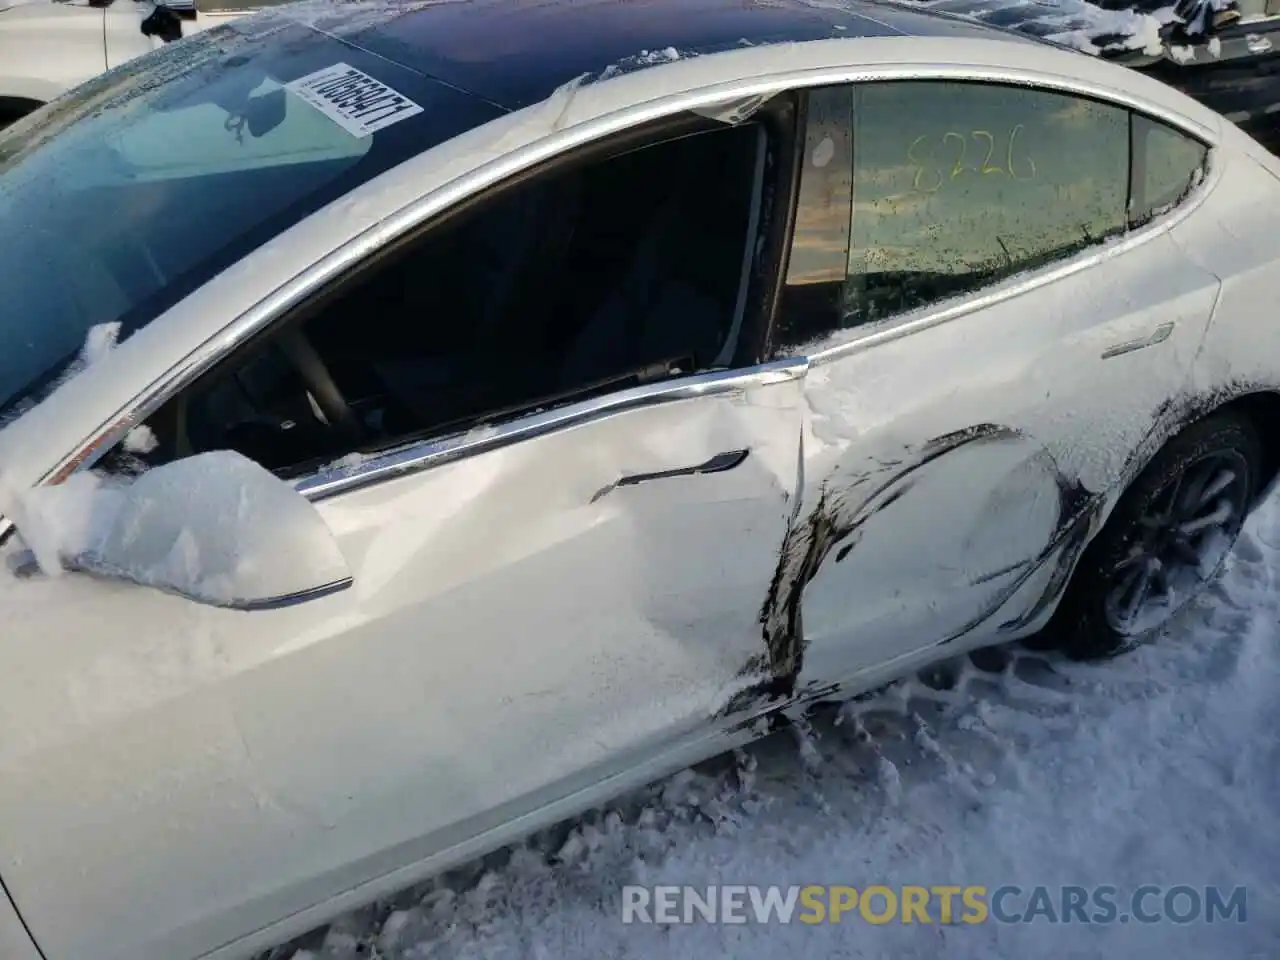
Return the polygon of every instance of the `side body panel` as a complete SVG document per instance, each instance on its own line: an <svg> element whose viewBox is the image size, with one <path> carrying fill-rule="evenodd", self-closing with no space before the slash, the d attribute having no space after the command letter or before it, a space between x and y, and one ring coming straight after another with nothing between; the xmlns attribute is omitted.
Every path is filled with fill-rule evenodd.
<svg viewBox="0 0 1280 960"><path fill-rule="evenodd" d="M322 500L319 505L355 575L352 589L296 607L246 613L202 607L156 591L71 577L6 586L6 643L0 645L0 676L22 678L23 696L0 698L0 820L6 828L4 875L16 902L52 959L167 960L196 956L392 874L427 868L515 821L529 828L572 795L596 803L604 781L654 767L666 753L720 723L733 694L750 684L761 647L757 613L770 582L796 491L804 363L751 376L715 375L681 399L619 412ZM722 454L743 452L712 470L689 472ZM66 923L68 902L86 922Z"/></svg>

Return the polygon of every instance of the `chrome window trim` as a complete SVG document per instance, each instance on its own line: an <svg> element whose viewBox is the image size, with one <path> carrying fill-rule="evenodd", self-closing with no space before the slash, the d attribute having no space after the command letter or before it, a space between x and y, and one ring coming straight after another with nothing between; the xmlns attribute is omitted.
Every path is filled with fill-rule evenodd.
<svg viewBox="0 0 1280 960"><path fill-rule="evenodd" d="M903 63L897 62L807 68L723 82L647 101L571 126L484 164L409 203L283 283L139 393L128 404L105 418L99 428L45 473L39 483L59 482L71 473L90 468L132 428L213 366L221 357L254 336L326 284L378 250L458 202L544 161L639 125L686 111L702 111L711 106L820 86L891 80L958 80L1023 85L1097 99L1146 113L1215 147L1219 141L1214 130L1151 101L1114 88L1033 69L972 64ZM916 319L912 330L980 307L969 302L952 308L943 315ZM831 349L848 350L869 345L870 337ZM344 199L377 189L378 177ZM876 342L902 333L898 329L876 333ZM12 523L0 517L0 538ZM829 359L831 351L822 351L822 359Z"/></svg>
<svg viewBox="0 0 1280 960"><path fill-rule="evenodd" d="M333 464L295 482L294 487L314 502L472 456L490 452L557 431L596 422L624 412L701 397L740 395L750 389L804 378L809 366L805 358L789 358L740 369L716 370L634 387L556 408L515 415L511 420L488 427L481 426L454 434L403 445L366 458L350 468Z"/></svg>
<svg viewBox="0 0 1280 960"><path fill-rule="evenodd" d="M720 352L712 362L711 367L728 367L737 352L747 308L759 243L758 236L765 191L765 180L769 149L767 133L763 127L757 127L757 154L752 179L752 196L740 267L740 276L731 326Z"/></svg>
<svg viewBox="0 0 1280 960"><path fill-rule="evenodd" d="M1223 165L1216 144L1208 144L1206 175L1188 196L1177 206L1166 214L1110 240L1106 240L1063 260L1018 274L978 291L925 306L861 327L852 327L834 334L844 333L846 338L841 342L805 354L813 366L820 366L927 329L964 317L1005 301L1010 300L1089 269L1109 259L1120 256L1172 230L1203 204L1221 179Z"/></svg>

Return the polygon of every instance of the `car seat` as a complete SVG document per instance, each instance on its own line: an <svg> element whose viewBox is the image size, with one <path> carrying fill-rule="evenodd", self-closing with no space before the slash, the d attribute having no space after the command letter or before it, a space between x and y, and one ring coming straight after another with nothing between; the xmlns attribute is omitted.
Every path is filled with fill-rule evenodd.
<svg viewBox="0 0 1280 960"><path fill-rule="evenodd" d="M701 276L707 232L688 211L697 207L678 192L659 207L635 248L622 279L589 318L570 343L559 369L558 388L565 391L625 374L653 363L686 357L697 367L711 363L728 328L726 311L713 295L714 279Z"/></svg>

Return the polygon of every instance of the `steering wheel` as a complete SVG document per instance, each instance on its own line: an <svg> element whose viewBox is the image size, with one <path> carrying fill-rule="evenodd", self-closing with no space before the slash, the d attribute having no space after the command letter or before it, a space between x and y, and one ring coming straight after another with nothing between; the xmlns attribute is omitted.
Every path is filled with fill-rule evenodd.
<svg viewBox="0 0 1280 960"><path fill-rule="evenodd" d="M328 422L331 429L337 431L342 438L354 444L360 441L363 431L362 426L334 380L322 358L302 331L295 326L288 329L282 333L278 342L281 348L300 374Z"/></svg>

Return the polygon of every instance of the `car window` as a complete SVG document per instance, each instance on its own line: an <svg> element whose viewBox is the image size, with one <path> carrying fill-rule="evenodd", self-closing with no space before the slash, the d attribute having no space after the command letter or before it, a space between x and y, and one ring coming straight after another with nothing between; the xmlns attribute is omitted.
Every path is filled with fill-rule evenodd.
<svg viewBox="0 0 1280 960"><path fill-rule="evenodd" d="M1069 255L1125 229L1129 171L1128 111L1076 97L1024 88L962 83L874 83L855 88L854 193L845 323L866 323L980 287L1003 277Z"/></svg>
<svg viewBox="0 0 1280 960"><path fill-rule="evenodd" d="M1126 230L1129 193L1129 111L1080 97L1016 86L950 81L895 81L813 91L795 239L779 343L793 346L836 328L869 323L955 296L1071 255ZM815 131L843 110L852 116L852 183L848 217L834 165L840 143ZM820 242L813 225L825 218L847 223L847 261L838 285L830 274L830 230ZM807 268L815 262L823 264L823 276Z"/></svg>
<svg viewBox="0 0 1280 960"><path fill-rule="evenodd" d="M1136 113L1133 118L1133 201L1130 219L1133 226L1141 225L1176 206L1202 180L1209 149L1202 143L1160 122Z"/></svg>
<svg viewBox="0 0 1280 960"><path fill-rule="evenodd" d="M368 453L429 436L453 433L605 392L720 367L739 352L744 283L751 274L766 136L759 122L729 127L690 117L696 132L534 177L428 229L395 256L352 278L251 355L232 362L168 405L148 424L158 443L143 465L210 450L231 448L284 475L295 476L352 453Z"/></svg>
<svg viewBox="0 0 1280 960"><path fill-rule="evenodd" d="M6 319L0 330L0 422L18 415L59 380L78 357L90 329L115 323L123 340L214 276L326 204L421 152L502 114L496 107L344 44L291 18L287 5L166 46L91 80L36 114L0 132L0 299Z"/></svg>

